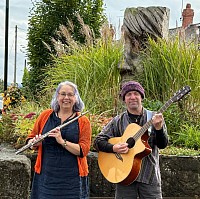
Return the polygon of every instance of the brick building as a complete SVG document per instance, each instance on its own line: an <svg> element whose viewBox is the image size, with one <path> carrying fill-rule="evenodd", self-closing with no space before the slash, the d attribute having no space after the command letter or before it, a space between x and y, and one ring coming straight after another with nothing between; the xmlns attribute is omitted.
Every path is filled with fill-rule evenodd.
<svg viewBox="0 0 200 199"><path fill-rule="evenodd" d="M193 23L194 11L191 7L191 4L188 3L182 13L182 25L181 27L177 27L173 29L170 29L169 32L170 37L173 37L177 35L177 34L185 40L187 41L190 40L190 41L192 40L196 42L199 42L200 38L199 39L200 27L200 23L194 24Z"/></svg>

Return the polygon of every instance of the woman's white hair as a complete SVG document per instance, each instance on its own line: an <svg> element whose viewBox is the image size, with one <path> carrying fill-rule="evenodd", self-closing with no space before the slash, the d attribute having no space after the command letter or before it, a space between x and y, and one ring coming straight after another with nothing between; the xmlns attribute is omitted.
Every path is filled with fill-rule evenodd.
<svg viewBox="0 0 200 199"><path fill-rule="evenodd" d="M73 107L73 111L76 112L81 112L84 108L84 103L81 98L78 91L77 87L78 86L73 83L69 81L64 81L66 82L61 82L58 86L52 99L51 104L51 108L56 112L58 112L60 108L60 106L59 106L57 98L60 90L63 85L67 85L71 86L74 90L75 98L76 96L76 101Z"/></svg>

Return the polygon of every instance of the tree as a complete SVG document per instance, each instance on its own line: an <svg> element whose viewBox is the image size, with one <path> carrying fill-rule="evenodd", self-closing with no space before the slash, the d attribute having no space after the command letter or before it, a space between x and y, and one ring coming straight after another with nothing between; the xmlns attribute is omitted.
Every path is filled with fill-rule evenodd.
<svg viewBox="0 0 200 199"><path fill-rule="evenodd" d="M24 96L30 98L31 94L31 91L29 90L30 86L29 84L30 82L29 72L27 68L25 67L24 66L24 71L22 81L22 89L21 89Z"/></svg>
<svg viewBox="0 0 200 199"><path fill-rule="evenodd" d="M52 55L55 55L55 51L51 39L57 37L57 31L59 30L59 26L63 25L67 27L74 23L74 27L71 27L72 33L73 38L81 43L84 43L84 36L80 33L81 25L77 18L77 14L79 14L85 23L93 30L96 37L100 37L100 28L105 20L105 16L103 12L103 0L53 0L45 0L39 1L35 0L34 6L31 12L31 15L29 20L28 37L28 54L30 70L29 73L29 83L25 82L24 85L25 86L29 85L29 89L31 90L33 95L42 90L44 83L43 81L44 77L45 71L48 65L52 65ZM51 47L51 54L48 49L44 44L44 43Z"/></svg>
<svg viewBox="0 0 200 199"><path fill-rule="evenodd" d="M0 93L3 93L3 88L4 82L1 78L0 80Z"/></svg>

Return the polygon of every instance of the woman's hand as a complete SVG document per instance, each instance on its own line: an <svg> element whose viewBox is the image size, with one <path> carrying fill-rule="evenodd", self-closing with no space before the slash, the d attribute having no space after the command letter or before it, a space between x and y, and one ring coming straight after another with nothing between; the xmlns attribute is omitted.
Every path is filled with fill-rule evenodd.
<svg viewBox="0 0 200 199"><path fill-rule="evenodd" d="M28 145L30 143L33 143L40 139L41 139L41 134L37 135L33 138L28 141ZM41 145L42 142L37 142L37 143L30 147L30 148L34 150L38 148L37 147Z"/></svg>
<svg viewBox="0 0 200 199"><path fill-rule="evenodd" d="M51 131L50 132L48 136L50 137L54 137L58 143L62 145L64 142L63 137L62 139L60 128L58 127L56 128Z"/></svg>

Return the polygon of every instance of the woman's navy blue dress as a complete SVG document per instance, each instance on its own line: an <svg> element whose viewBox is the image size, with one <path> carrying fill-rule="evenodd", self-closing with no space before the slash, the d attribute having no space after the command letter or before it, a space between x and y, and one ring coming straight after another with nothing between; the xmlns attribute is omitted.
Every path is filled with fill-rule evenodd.
<svg viewBox="0 0 200 199"><path fill-rule="evenodd" d="M69 152L56 142L56 138L48 137L43 140L42 153L42 166L40 174L35 173L33 181L31 195L31 199L88 199L89 191L88 181L88 177L80 177L79 175L77 158L78 157ZM74 143L78 143L79 138L79 134L78 119L70 124L62 128L61 130L62 138ZM43 130L43 134L53 129L61 124L61 120L57 117L55 113L53 112L47 122ZM69 120L64 121L68 122Z"/></svg>

